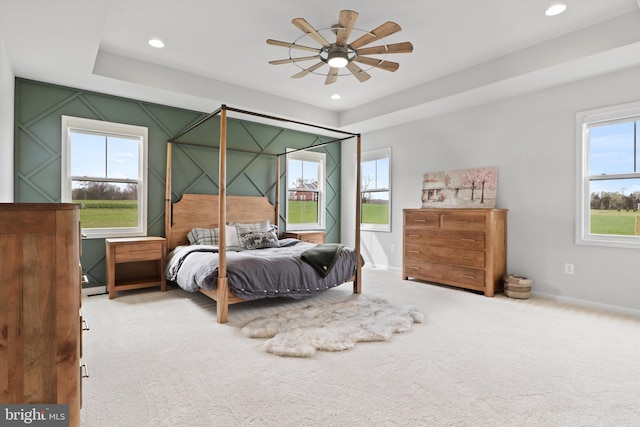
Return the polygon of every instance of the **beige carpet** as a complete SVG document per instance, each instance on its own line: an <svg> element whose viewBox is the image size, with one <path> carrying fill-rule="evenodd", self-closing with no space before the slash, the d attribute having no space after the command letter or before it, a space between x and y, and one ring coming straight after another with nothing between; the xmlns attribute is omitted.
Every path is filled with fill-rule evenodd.
<svg viewBox="0 0 640 427"><path fill-rule="evenodd" d="M84 381L82 426L542 426L640 426L640 319L595 311L539 299L515 300L501 296L490 298L460 290L400 280L400 273L365 268L362 292L400 304L418 306L425 314L424 322L405 334L395 334L389 343L361 343L346 352L317 352L313 358L281 358L262 351L262 342L242 336L241 327L252 318L314 303L340 302L353 297L349 283L308 301L257 301L230 307L228 325L216 324L215 304L204 296L175 289L162 293L152 289L120 293L114 301L105 296L84 297L83 313L92 329L84 334L84 356L91 377Z"/></svg>

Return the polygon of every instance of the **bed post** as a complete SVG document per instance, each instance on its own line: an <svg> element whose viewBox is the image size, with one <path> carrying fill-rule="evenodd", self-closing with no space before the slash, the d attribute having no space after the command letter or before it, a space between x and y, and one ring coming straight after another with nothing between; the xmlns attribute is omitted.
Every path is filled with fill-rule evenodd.
<svg viewBox="0 0 640 427"><path fill-rule="evenodd" d="M172 214L171 205L171 193L172 189L171 185L172 169L171 171L172 159L172 143L168 141L167 146L166 171L165 208L165 237L167 241L167 251L171 250L170 249L171 243L171 228L172 220L171 216Z"/></svg>
<svg viewBox="0 0 640 427"><path fill-rule="evenodd" d="M279 237L281 234L279 227L279 221L280 217L279 213L280 209L280 156L276 156L276 172L275 195L275 225L278 226L277 232Z"/></svg>
<svg viewBox="0 0 640 427"><path fill-rule="evenodd" d="M356 276L353 285L353 292L360 295L362 288L362 262L360 254L360 235L361 213L361 138L361 134L357 134L356 151L356 192L355 221L356 219L355 228L355 248L357 260Z"/></svg>
<svg viewBox="0 0 640 427"><path fill-rule="evenodd" d="M227 281L226 250L226 234L226 156L227 130L227 110L226 105L222 105L220 113L220 131L219 164L219 209L218 218L219 236L221 244L219 246L219 264L218 269L217 292L218 296L217 303L217 319L218 323L226 323L228 320L228 308L229 290Z"/></svg>

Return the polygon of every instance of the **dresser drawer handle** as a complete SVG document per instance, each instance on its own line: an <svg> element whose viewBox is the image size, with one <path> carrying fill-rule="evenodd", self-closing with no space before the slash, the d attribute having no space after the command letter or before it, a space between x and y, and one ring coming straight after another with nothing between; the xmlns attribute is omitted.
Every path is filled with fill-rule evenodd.
<svg viewBox="0 0 640 427"><path fill-rule="evenodd" d="M461 276L467 278L471 279L475 279L475 276L468 275L462 274L461 275Z"/></svg>
<svg viewBox="0 0 640 427"><path fill-rule="evenodd" d="M414 223L415 222L425 223L427 221L423 219L414 219Z"/></svg>
<svg viewBox="0 0 640 427"><path fill-rule="evenodd" d="M421 252L417 250L410 250L407 252L414 254L418 254Z"/></svg>
<svg viewBox="0 0 640 427"><path fill-rule="evenodd" d="M459 240L464 241L469 241L473 242L477 241L474 239L466 238L462 238Z"/></svg>
<svg viewBox="0 0 640 427"><path fill-rule="evenodd" d="M414 270L420 270L420 268L418 267L413 266L409 266L408 268Z"/></svg>
<svg viewBox="0 0 640 427"><path fill-rule="evenodd" d="M89 378L89 375L88 370L86 364L82 364L80 367L81 373L81 378Z"/></svg>
<svg viewBox="0 0 640 427"><path fill-rule="evenodd" d="M412 237L420 237L420 235L418 234L410 234L407 236Z"/></svg>

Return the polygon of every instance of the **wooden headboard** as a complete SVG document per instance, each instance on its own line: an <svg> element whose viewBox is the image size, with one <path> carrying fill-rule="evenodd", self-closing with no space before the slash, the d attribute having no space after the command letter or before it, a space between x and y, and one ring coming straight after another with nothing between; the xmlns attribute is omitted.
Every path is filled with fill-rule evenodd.
<svg viewBox="0 0 640 427"><path fill-rule="evenodd" d="M213 228L218 227L218 195L190 194L184 194L180 200L171 204L172 212L165 212L165 215L171 215L171 224L167 234L167 250L173 250L176 246L189 244L187 235L192 228ZM246 223L263 221L267 219L273 224L277 224L275 220L275 207L269 202L267 197L253 196L232 196L226 195L226 222Z"/></svg>

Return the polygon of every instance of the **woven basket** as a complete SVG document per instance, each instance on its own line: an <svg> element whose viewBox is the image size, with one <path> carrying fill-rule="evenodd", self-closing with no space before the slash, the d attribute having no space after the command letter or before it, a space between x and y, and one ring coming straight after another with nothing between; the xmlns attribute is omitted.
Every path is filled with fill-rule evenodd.
<svg viewBox="0 0 640 427"><path fill-rule="evenodd" d="M531 290L532 280L530 280L525 277L512 274L503 276L504 282L504 292L506 296L513 298L521 299L525 299L529 298L531 294Z"/></svg>

